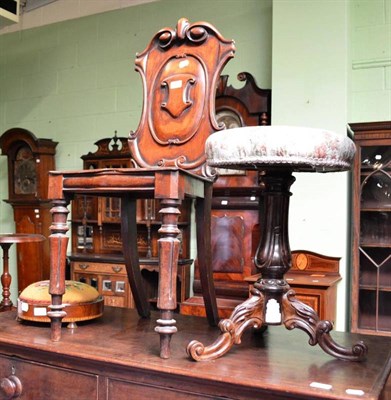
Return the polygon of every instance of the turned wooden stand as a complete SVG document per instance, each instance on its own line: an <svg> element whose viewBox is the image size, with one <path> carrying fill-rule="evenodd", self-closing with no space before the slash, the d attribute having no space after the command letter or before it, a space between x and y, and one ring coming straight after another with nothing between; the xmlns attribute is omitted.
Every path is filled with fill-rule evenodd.
<svg viewBox="0 0 391 400"><path fill-rule="evenodd" d="M337 358L352 361L357 361L365 358L367 351L366 346L361 340L349 348L338 345L331 337L329 333L333 327L330 321L320 319L313 309L298 300L284 277L291 265L291 254L288 233L288 220L290 188L295 179L291 169L277 168L268 170L262 178L262 183L264 187L260 200L260 205L264 223L264 228L255 258L256 267L260 270L261 276L254 285L250 298L235 308L229 319L221 320L218 326L222 332L218 339L211 345L205 346L198 341L192 341L186 349L190 357L197 361L215 359L227 353L234 344L239 344L244 331L249 328L254 328L258 329L266 325L279 325L284 324L287 329L299 328L309 335L309 345L318 345L327 353Z"/></svg>
<svg viewBox="0 0 391 400"><path fill-rule="evenodd" d="M12 301L10 298L10 287L12 278L9 272L9 250L13 243L25 243L40 242L45 240L45 237L39 234L22 234L14 233L12 234L0 234L0 246L3 251L3 274L1 275L2 293L3 298L0 304L0 311L8 311L12 309L13 305Z"/></svg>

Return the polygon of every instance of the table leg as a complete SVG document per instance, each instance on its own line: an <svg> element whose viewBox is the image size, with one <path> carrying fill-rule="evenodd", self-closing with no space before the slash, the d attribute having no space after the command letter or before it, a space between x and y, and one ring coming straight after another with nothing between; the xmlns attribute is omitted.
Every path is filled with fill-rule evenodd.
<svg viewBox="0 0 391 400"><path fill-rule="evenodd" d="M1 276L1 282L3 290L2 293L3 298L0 304L0 311L7 311L12 309L13 304L10 298L10 287L12 278L9 272L9 249L13 243L2 243L1 245L3 252L3 273Z"/></svg>

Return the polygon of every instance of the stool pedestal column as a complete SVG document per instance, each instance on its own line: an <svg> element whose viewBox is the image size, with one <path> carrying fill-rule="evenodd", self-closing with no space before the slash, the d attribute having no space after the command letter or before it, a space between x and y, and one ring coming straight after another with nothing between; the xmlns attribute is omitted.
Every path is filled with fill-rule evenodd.
<svg viewBox="0 0 391 400"><path fill-rule="evenodd" d="M260 270L261 276L254 285L250 298L236 307L229 319L221 320L219 324L221 334L213 344L206 346L195 340L188 344L187 351L190 357L197 361L212 360L220 357L229 351L234 344L240 344L242 334L246 329L251 328L259 329L263 326L284 324L287 329L299 328L309 335L309 345L318 345L327 353L337 358L352 361L358 361L364 359L367 352L365 344L360 341L349 348L338 345L331 337L329 333L333 327L331 321L321 321L313 309L298 300L294 292L284 278L291 265L291 253L289 244L288 227L290 188L295 179L290 169L273 169L266 172L262 179L264 187L260 200L260 210L264 226L255 258L256 267Z"/></svg>

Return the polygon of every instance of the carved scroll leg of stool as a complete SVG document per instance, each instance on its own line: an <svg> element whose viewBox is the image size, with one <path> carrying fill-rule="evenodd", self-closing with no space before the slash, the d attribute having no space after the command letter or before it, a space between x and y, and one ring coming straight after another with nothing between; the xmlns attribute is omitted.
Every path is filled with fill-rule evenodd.
<svg viewBox="0 0 391 400"><path fill-rule="evenodd" d="M66 200L55 200L51 209L52 217L52 224L50 227L51 235L49 236L50 248L50 283L49 292L51 295L52 302L49 306L50 310L47 314L51 321L51 339L54 341L59 341L61 337L61 331L62 319L66 316L66 312L63 310L65 306L62 303L62 297L65 292L65 277L66 255L68 240L66 233L68 231L67 220L68 211Z"/></svg>
<svg viewBox="0 0 391 400"><path fill-rule="evenodd" d="M229 318L220 321L219 326L221 333L215 342L209 346L205 346L200 342L196 340L191 341L187 347L187 353L189 357L196 361L207 361L216 359L224 355L231 349L234 344L240 344L242 335L247 328L254 328L258 329L262 327L263 321L264 295L259 291L253 288L251 297L236 307Z"/></svg>
<svg viewBox="0 0 391 400"><path fill-rule="evenodd" d="M158 299L157 306L160 311L160 319L157 320L157 325L154 330L160 334L160 357L166 359L170 357L170 343L172 335L177 332L176 321L173 317L173 313L177 306L176 291L176 283L180 243L178 237L180 233L178 226L179 210L180 200L164 199L161 203L162 226L159 230L160 237L158 241L159 253L159 278Z"/></svg>
<svg viewBox="0 0 391 400"><path fill-rule="evenodd" d="M293 290L288 290L283 296L282 302L283 322L286 328L290 330L297 328L301 329L309 335L309 344L313 346L317 344L328 354L341 360L354 361L361 361L366 358L367 350L367 346L360 340L350 348L344 347L338 344L334 341L329 333L333 328L332 322L325 320L321 320L313 309L297 299Z"/></svg>

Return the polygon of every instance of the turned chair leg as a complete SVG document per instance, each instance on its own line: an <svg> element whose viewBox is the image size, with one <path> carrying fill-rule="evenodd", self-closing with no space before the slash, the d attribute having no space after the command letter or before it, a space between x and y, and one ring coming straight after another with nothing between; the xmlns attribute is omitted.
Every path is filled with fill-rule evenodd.
<svg viewBox="0 0 391 400"><path fill-rule="evenodd" d="M66 232L68 231L67 216L69 212L67 208L68 202L64 200L54 200L51 211L52 215L52 224L50 228L51 233L49 237L50 247L50 282L49 291L52 300L49 306L50 311L47 314L51 322L51 339L54 341L59 341L61 337L61 332L62 320L66 315L64 308L65 306L62 302L62 298L65 291L65 280L66 258L68 239Z"/></svg>
<svg viewBox="0 0 391 400"><path fill-rule="evenodd" d="M162 199L160 213L162 216L162 224L159 230L160 237L158 240L159 262L159 274L158 297L157 307L160 311L160 317L157 321L157 325L154 330L160 335L160 357L166 359L170 357L170 343L172 335L177 332L176 321L174 318L174 312L177 306L176 290L177 280L176 282L180 246L178 220L180 214L179 207L182 200L172 199Z"/></svg>

